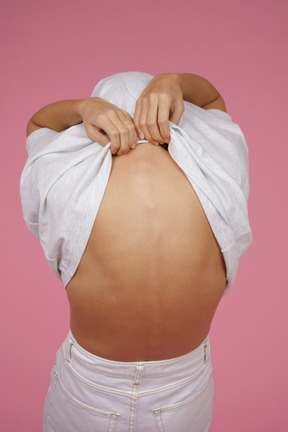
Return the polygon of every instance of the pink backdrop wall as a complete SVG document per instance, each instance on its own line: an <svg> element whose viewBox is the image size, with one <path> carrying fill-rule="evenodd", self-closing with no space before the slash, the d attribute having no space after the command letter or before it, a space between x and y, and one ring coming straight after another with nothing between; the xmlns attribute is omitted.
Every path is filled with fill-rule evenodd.
<svg viewBox="0 0 288 432"><path fill-rule="evenodd" d="M287 262L287 99L287 4L286 0L150 1L74 1L11 0L2 4L0 16L1 70L1 194L1 369L0 404L1 430L39 432L42 428L42 409L56 352L69 329L69 310L63 285L50 270L40 246L27 229L23 220L19 192L20 176L27 158L25 133L28 120L42 106L58 100L88 97L98 80L107 75L127 70L144 71L154 75L164 72L189 72L201 75L211 81L223 96L229 113L245 134L250 154L250 186L249 209L254 242L240 263L236 282L231 292L223 298L214 318L210 334L213 353L215 388L215 409L211 432L283 432L288 430L287 395Z"/></svg>

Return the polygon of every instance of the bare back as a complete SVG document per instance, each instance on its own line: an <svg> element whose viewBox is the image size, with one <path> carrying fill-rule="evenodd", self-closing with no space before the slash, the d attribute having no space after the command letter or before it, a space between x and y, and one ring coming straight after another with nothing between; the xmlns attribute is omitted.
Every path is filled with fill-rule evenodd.
<svg viewBox="0 0 288 432"><path fill-rule="evenodd" d="M112 168L107 187L88 242L76 272L66 288L71 310L71 330L79 344L92 353L111 360L128 361L160 360L180 356L194 350L208 335L212 319L225 288L226 276L224 259L197 195L183 172L164 148L147 143L142 143L125 155L112 157Z"/></svg>

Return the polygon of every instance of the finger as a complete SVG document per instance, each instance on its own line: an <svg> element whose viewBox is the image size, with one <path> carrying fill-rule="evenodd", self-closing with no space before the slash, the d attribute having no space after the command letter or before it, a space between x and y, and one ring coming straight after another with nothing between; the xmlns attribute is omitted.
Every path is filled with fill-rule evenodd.
<svg viewBox="0 0 288 432"><path fill-rule="evenodd" d="M139 117L139 122L140 128L144 135L144 139L145 138L150 142L152 143L153 140L151 136L147 127L147 120L148 102L146 98L144 99L143 100L141 106L141 111Z"/></svg>
<svg viewBox="0 0 288 432"><path fill-rule="evenodd" d="M97 127L90 124L84 124L86 131L87 135L91 140L96 142L103 146L107 145L110 141L109 137L108 137L102 132Z"/></svg>
<svg viewBox="0 0 288 432"><path fill-rule="evenodd" d="M130 133L129 128L127 125L127 118L124 111L116 111L112 113L111 114L110 119L118 130L120 134L120 146L117 151L117 155L119 156L126 152L127 149L129 152L129 141Z"/></svg>
<svg viewBox="0 0 288 432"><path fill-rule="evenodd" d="M149 95L149 102L147 114L147 127L153 143L159 143L159 141L162 145L164 142L158 128L158 121L157 123L158 117L158 98L155 94L155 97L153 94Z"/></svg>
<svg viewBox="0 0 288 432"><path fill-rule="evenodd" d="M120 146L117 152L117 155L120 156L129 151L130 132L129 125L129 119L128 121L129 114L126 112L121 110L116 112L115 123L116 127L119 129L120 133Z"/></svg>
<svg viewBox="0 0 288 432"><path fill-rule="evenodd" d="M170 118L170 121L178 125L178 124L185 109L183 101L178 101L176 104L174 109Z"/></svg>
<svg viewBox="0 0 288 432"><path fill-rule="evenodd" d="M127 153L131 149L134 144L136 145L138 141L138 138L136 130L135 125L130 116L128 112L123 111L118 114L123 122L128 129L129 133L128 140L128 148L124 149L124 153Z"/></svg>
<svg viewBox="0 0 288 432"><path fill-rule="evenodd" d="M169 143L170 139L169 117L170 109L170 104L167 103L167 99L165 98L160 98L159 102L158 117L158 122L161 135L163 139L163 143Z"/></svg>
<svg viewBox="0 0 288 432"><path fill-rule="evenodd" d="M135 149L136 146L138 141L138 137L136 129L134 124L131 120L131 126L129 126L130 134L130 149Z"/></svg>
<svg viewBox="0 0 288 432"><path fill-rule="evenodd" d="M135 110L133 118L133 120L138 137L143 140L145 138L143 133L140 128L139 118L140 116L141 108L141 104L142 100L140 99L138 99L135 106Z"/></svg>
<svg viewBox="0 0 288 432"><path fill-rule="evenodd" d="M118 128L112 120L110 115L110 117L105 117L102 122L102 128L106 131L110 138L111 144L111 153L114 154L117 152L120 147L121 142L120 141L120 132Z"/></svg>
<svg viewBox="0 0 288 432"><path fill-rule="evenodd" d="M112 121L111 118L111 113L108 114L108 116L106 112L106 114L102 114L98 116L97 121L98 126L99 130L100 128L108 134L110 138L111 146L110 144L110 149L112 154L115 154L120 146L120 132ZM90 126L94 127L94 125L90 124Z"/></svg>

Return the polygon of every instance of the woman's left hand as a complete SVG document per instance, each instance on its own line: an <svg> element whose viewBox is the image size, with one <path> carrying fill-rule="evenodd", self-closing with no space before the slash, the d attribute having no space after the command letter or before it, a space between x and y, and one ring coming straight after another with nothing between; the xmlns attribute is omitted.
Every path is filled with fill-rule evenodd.
<svg viewBox="0 0 288 432"><path fill-rule="evenodd" d="M145 139L154 144L159 144L169 143L170 139L169 120L178 125L181 117L184 111L184 107L183 96L178 75L175 73L164 73L154 77L142 93L136 103L135 111L133 120L136 128L137 133L140 139Z"/></svg>

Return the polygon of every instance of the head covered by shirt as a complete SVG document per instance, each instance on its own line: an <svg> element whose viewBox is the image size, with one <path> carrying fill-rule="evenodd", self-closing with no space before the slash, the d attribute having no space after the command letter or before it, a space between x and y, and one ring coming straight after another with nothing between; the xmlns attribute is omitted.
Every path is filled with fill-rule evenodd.
<svg viewBox="0 0 288 432"><path fill-rule="evenodd" d="M117 106L128 113L133 120L136 102L153 77L152 75L141 72L122 72L106 77L99 81L92 92L91 97L100 97Z"/></svg>
<svg viewBox="0 0 288 432"><path fill-rule="evenodd" d="M27 139L27 149L28 157L20 178L20 195L24 219L28 228L41 245L48 263L55 275L63 281L65 287L74 275L85 249L107 185L112 164L112 156L110 150L110 142L104 146L88 138L83 124L79 124L60 132L47 128L38 129L30 134ZM183 171L197 194L216 238L221 248L225 262L227 283L224 295L230 290L235 280L239 261L253 241L248 215L249 177L248 148L243 134L240 128L227 113L216 109L205 110L184 100L184 111L178 125L169 120L170 138L168 149L171 156ZM128 112L133 120L136 101L154 76L141 72L123 72L106 77L98 82L90 97L100 97Z"/></svg>

